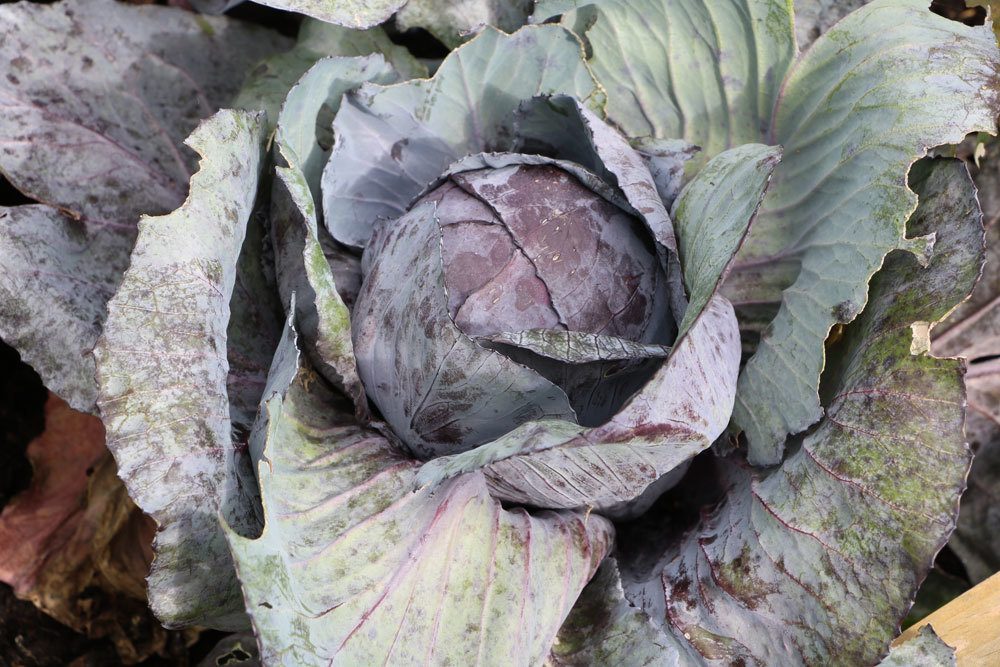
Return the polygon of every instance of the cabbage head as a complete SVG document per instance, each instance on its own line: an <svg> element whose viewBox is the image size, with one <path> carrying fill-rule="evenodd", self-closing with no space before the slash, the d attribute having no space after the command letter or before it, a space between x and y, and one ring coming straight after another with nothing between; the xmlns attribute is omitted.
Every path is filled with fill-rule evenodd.
<svg viewBox="0 0 1000 667"><path fill-rule="evenodd" d="M233 103L199 124L185 142L200 158L185 201L150 211L124 245L129 267L114 274L96 348L96 403L129 495L159 524L148 599L161 622L253 633L264 665L471 664L534 665L873 664L883 657L935 555L950 535L971 457L964 439L964 362L930 355L929 330L970 293L983 261L982 216L969 175L958 160L926 157L928 150L995 127L1000 53L989 27L967 27L930 13L924 0L874 0L837 23L802 52L796 44L793 7L783 0L542 0L528 25L510 33L487 26L443 59L430 77L381 35L337 29L320 49L316 24L308 23L298 44L255 69Z"/></svg>

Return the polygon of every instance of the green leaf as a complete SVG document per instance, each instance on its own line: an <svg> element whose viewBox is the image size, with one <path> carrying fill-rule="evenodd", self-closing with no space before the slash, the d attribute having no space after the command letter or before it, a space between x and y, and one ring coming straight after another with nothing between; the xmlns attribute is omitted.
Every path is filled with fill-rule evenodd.
<svg viewBox="0 0 1000 667"><path fill-rule="evenodd" d="M462 2L455 2L451 0L409 0L396 15L396 24L401 29L424 28L450 48L456 48L471 33L485 26L491 26L506 32L513 32L525 24L533 4L532 0L466 0Z"/></svg>
<svg viewBox="0 0 1000 667"><path fill-rule="evenodd" d="M450 53L431 79L409 81L391 86L367 86L344 102L334 122L336 142L322 179L324 220L333 237L349 246L363 247L369 238L374 221L380 217L396 217L456 159L473 153L508 150L514 111L522 100L539 94L564 93L590 101L599 93L583 60L580 44L571 33L557 26L531 26L508 36L488 27L474 39Z"/></svg>
<svg viewBox="0 0 1000 667"><path fill-rule="evenodd" d="M489 495L481 473L462 476L433 491L412 491L412 482L418 463L405 457L382 436L357 426L335 394L297 356L289 329L271 373L276 380L263 407L267 438L258 467L266 524L259 538L244 538L231 529L227 533L265 664L323 665L332 664L472 664L495 661L536 665L545 657L566 614L610 547L613 528L605 519L580 513L508 511Z"/></svg>
<svg viewBox="0 0 1000 667"><path fill-rule="evenodd" d="M245 626L235 575L216 514L220 510L240 530L253 531L257 522L250 497L255 490L239 486L240 455L233 447L227 390L228 368L225 356L230 301L236 281L236 266L254 201L263 160L265 122L262 113L222 111L201 125L186 143L202 156L201 169L192 177L189 199L170 215L143 218L131 264L114 298L108 303L108 320L95 352L101 393L99 404L107 431L108 443L132 498L159 526L154 545L156 556L149 580L149 603L160 620L169 625L197 624L236 629Z"/></svg>
<svg viewBox="0 0 1000 667"><path fill-rule="evenodd" d="M316 216L320 176L333 139L323 131L323 119L332 120L344 94L367 81L390 82L398 78L395 72L379 55L363 57L323 59L316 63L289 92L278 120L276 149L284 166L277 168L272 195L271 208L278 286L287 309L294 293L299 326L305 335L304 347L323 376L347 393L355 401L359 416L367 416L367 398L358 376L350 335L350 321L348 309L337 289L333 271L324 253Z"/></svg>
<svg viewBox="0 0 1000 667"><path fill-rule="evenodd" d="M962 433L964 413L963 363L928 355L927 324L941 319L972 290L982 259L981 230L974 189L961 162L933 161L912 183L923 197L908 230L915 235L934 233L938 238L930 265L925 270L911 253L894 252L873 282L868 307L846 330L830 356L840 361L824 375L825 419L775 471L749 469L738 454L723 461L725 497L683 538L667 547L651 573L637 568L634 561L649 562L649 554L634 549L622 552L626 596L644 609L677 642L718 663L775 664L873 664L885 652L935 556L954 527L957 505L971 457Z"/></svg>
<svg viewBox="0 0 1000 667"><path fill-rule="evenodd" d="M969 365L966 380L969 396L969 418L966 431L974 447L1000 442L1000 362L997 358L1000 354L1000 216L997 207L997 197L1000 193L1000 143L994 141L989 144L987 156L975 178L983 208L986 224L985 237L987 257L982 276L970 298L959 306L933 333L932 350L940 356L961 356L967 358ZM1000 567L1000 548L997 548L997 562ZM973 466L973 480L978 465Z"/></svg>
<svg viewBox="0 0 1000 667"><path fill-rule="evenodd" d="M684 175L686 164L700 151L698 147L683 140L646 138L632 141L632 145L642 156L652 176L661 200L668 209L672 207L684 184Z"/></svg>
<svg viewBox="0 0 1000 667"><path fill-rule="evenodd" d="M962 499L958 525L949 545L962 561L971 580L979 583L1000 569L1000 515L997 511L997 495L1000 490L1000 220L997 197L1000 193L1000 144L993 140L987 146L987 154L978 171L976 181L988 226L986 230L986 261L981 279L969 299L962 304L938 327L932 331L932 350L939 355L966 357L968 365L966 383L968 394L967 437L976 454L968 480L968 488Z"/></svg>
<svg viewBox="0 0 1000 667"><path fill-rule="evenodd" d="M681 336L688 329L717 291L728 272L730 264L747 235L765 193L773 171L781 159L781 148L755 144L746 144L723 152L712 158L682 190L671 210L680 244L680 256L690 303L680 327Z"/></svg>
<svg viewBox="0 0 1000 667"><path fill-rule="evenodd" d="M361 416L367 415L367 399L357 371L350 334L350 317L348 309L338 291L333 274L319 241L314 204L304 177L296 166L278 168L272 199L272 214L276 244L275 260L279 286L287 310L291 308L293 294L297 314L309 339L305 346L321 374L353 399Z"/></svg>
<svg viewBox="0 0 1000 667"><path fill-rule="evenodd" d="M872 0L794 0L794 20L796 41L800 50L806 50L817 38L828 30L844 17Z"/></svg>
<svg viewBox="0 0 1000 667"><path fill-rule="evenodd" d="M359 88L363 83L372 82L383 84L394 83L407 74L400 74L381 55L373 54L364 56L322 58L315 62L287 92L277 120L276 141L285 157L297 166L308 183L312 199L317 202L321 201L320 180L324 166L331 152L334 139L330 126L340 107L343 96Z"/></svg>
<svg viewBox="0 0 1000 667"><path fill-rule="evenodd" d="M260 403L261 392L273 352L282 332L283 313L277 291L274 272L269 263L271 251L267 238L271 225L267 215L268 201L265 195L258 199L247 223L246 233L237 262L235 283L229 305L230 310L226 352L229 367L227 384L233 440L242 441L251 428ZM252 471L244 470L247 479L252 481Z"/></svg>
<svg viewBox="0 0 1000 667"><path fill-rule="evenodd" d="M906 240L903 227L918 200L903 178L912 163L934 145L959 142L970 130L993 131L997 106L996 69L1000 54L989 28L966 26L931 13L923 0L876 0L846 18L819 39L788 73L770 130L771 142L783 145L785 157L775 175L752 234L743 247L729 281L761 280L760 273L777 273L784 289L780 309L742 373L734 420L747 434L753 464L773 464L780 460L786 435L802 431L822 416L817 387L824 362L823 341L834 324L850 321L865 305L868 282L892 248L928 251L927 239Z"/></svg>
<svg viewBox="0 0 1000 667"><path fill-rule="evenodd" d="M206 19L181 10L152 6L134 7L107 0L71 0L57 4L14 3L0 6L0 28L7 37L0 45L0 59L9 64L0 85L3 112L0 116L0 169L21 192L36 200L59 207L77 217L133 226L140 213L157 214L171 210L183 201L194 162L179 146L201 120L230 101L253 63L288 44L273 32L222 18Z"/></svg>
<svg viewBox="0 0 1000 667"><path fill-rule="evenodd" d="M427 75L426 69L403 47L393 44L380 26L365 30L356 30L342 27L307 18L302 22L296 43L292 49L267 59L257 65L249 79L233 102L232 107L253 110L265 110L272 128L277 120L279 110L290 88L320 59L332 56L348 57L381 54L405 78ZM332 119L332 113L330 119L325 119L327 126Z"/></svg>
<svg viewBox="0 0 1000 667"><path fill-rule="evenodd" d="M223 18L205 20L180 10L157 7L134 7L106 0L68 0L55 6L21 3L0 6L0 30L8 37L0 43L0 57L9 67L0 82L0 170L20 191L49 205L8 209L0 237L4 266L0 276L0 337L15 347L49 387L78 410L94 412L97 391L92 351L104 321L106 305L127 266L140 213L164 213L182 203L193 162L180 144L197 123L231 98L255 60L286 46L286 40L270 32Z"/></svg>
<svg viewBox="0 0 1000 667"><path fill-rule="evenodd" d="M934 631L930 625L925 625L915 637L891 649L887 657L878 664L878 667L955 667L956 663L955 649L944 642Z"/></svg>
<svg viewBox="0 0 1000 667"><path fill-rule="evenodd" d="M778 0L732 0L692 3L663 0L601 0L563 16L563 25L578 27L591 49L590 66L608 95L607 116L630 138L683 139L701 147L704 151L692 161L692 169L726 148L761 140L768 127L781 82L795 54L789 3Z"/></svg>
<svg viewBox="0 0 1000 667"><path fill-rule="evenodd" d="M107 302L114 293L125 269L135 236L134 226L111 227L86 220L74 220L52 207L44 205L0 207L0 255L3 259L0 274L0 338L20 351L23 359L38 372L46 386L79 411L95 412L98 388L94 380L95 366L89 352L99 336Z"/></svg>

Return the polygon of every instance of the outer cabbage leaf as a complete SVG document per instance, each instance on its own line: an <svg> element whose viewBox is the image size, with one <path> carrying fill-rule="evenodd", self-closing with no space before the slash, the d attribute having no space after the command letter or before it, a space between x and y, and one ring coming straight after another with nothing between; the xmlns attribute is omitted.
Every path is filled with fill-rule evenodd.
<svg viewBox="0 0 1000 667"><path fill-rule="evenodd" d="M471 33L485 26L492 26L506 32L512 32L524 25L533 5L532 0L464 0L458 3L451 0L409 0L398 12L395 19L397 24L401 29L424 28L450 48L455 48Z"/></svg>
<svg viewBox="0 0 1000 667"><path fill-rule="evenodd" d="M368 81L390 82L397 79L396 73L378 56L354 58L329 58L317 62L289 92L278 121L276 148L283 166L277 168L271 204L277 278L283 302L289 306L294 293L299 325L305 335L305 348L321 374L353 398L360 416L367 415L367 398L358 376L350 335L350 321L348 309L338 291L333 271L324 253L316 217L320 175L331 145L320 135L321 113L335 114L345 93Z"/></svg>
<svg viewBox="0 0 1000 667"><path fill-rule="evenodd" d="M532 7L532 0L463 0L457 3L446 0L377 0L373 2L362 0L261 0L261 4L302 13L324 23L358 29L371 28L395 15L396 24L400 30L423 28L450 48L456 47L470 35L485 26L492 26L510 33L525 24ZM192 4L201 12L219 14L241 3L244 0L192 0ZM363 55L365 52L339 55Z"/></svg>
<svg viewBox="0 0 1000 667"><path fill-rule="evenodd" d="M690 327L725 279L734 257L746 238L766 192L772 174L781 159L781 148L756 144L746 144L721 153L709 161L693 180L682 190L673 205L671 213L677 227L684 282L691 300L680 327L681 336Z"/></svg>
<svg viewBox="0 0 1000 667"><path fill-rule="evenodd" d="M683 140L655 139L632 140L633 147L641 154L649 169L662 202L669 210L684 185L684 172L687 164L701 149Z"/></svg>
<svg viewBox="0 0 1000 667"><path fill-rule="evenodd" d="M847 15L871 1L872 0L795 0L794 5L794 23L796 39L799 49L805 50L821 35Z"/></svg>
<svg viewBox="0 0 1000 667"><path fill-rule="evenodd" d="M513 112L522 100L540 94L565 93L589 101L599 93L582 58L581 45L571 33L558 26L531 26L508 36L489 27L468 43L451 52L431 79L409 81L391 86L367 86L345 99L334 121L335 144L322 179L324 221L334 238L348 246L365 247L376 219L401 215L417 196L443 173L450 163L468 154L509 149Z"/></svg>
<svg viewBox="0 0 1000 667"><path fill-rule="evenodd" d="M333 137L329 127L339 108L344 95L355 90L365 82L392 83L407 75L398 73L395 68L380 55L372 54L358 57L330 57L317 60L288 91L277 120L276 141L283 156L297 167L308 183L311 197L317 202L321 200L320 179L333 144Z"/></svg>
<svg viewBox="0 0 1000 667"><path fill-rule="evenodd" d="M610 421L591 429L543 421L530 423L469 454L432 462L428 471L488 463L485 472L495 495L509 501L549 507L590 507L614 515L627 509L622 505L640 496L649 486L708 447L725 429L734 396L733 377L739 364L739 345L731 306L721 298L711 300L705 310L650 381Z"/></svg>
<svg viewBox="0 0 1000 667"><path fill-rule="evenodd" d="M274 273L267 264L271 253L267 238L269 225L266 197L262 197L256 204L247 223L245 237L237 262L235 284L229 304L230 322L226 335L228 366L227 388L234 441L242 442L253 423L259 404L271 356L281 334L283 315L276 289ZM252 471L245 469L246 477L252 481Z"/></svg>
<svg viewBox="0 0 1000 667"><path fill-rule="evenodd" d="M362 56L377 53L382 54L404 77L426 76L426 68L410 54L408 50L391 42L383 29L379 27L363 30L353 30L307 18L301 23L297 40L293 48L265 60L257 66L232 103L234 108L261 109L267 111L269 123L273 126L277 119L279 110L290 88L320 59L331 56ZM328 125L332 115L323 125Z"/></svg>
<svg viewBox="0 0 1000 667"><path fill-rule="evenodd" d="M134 223L122 223L113 227L84 219L73 220L53 207L45 205L27 205L0 209L0 255L3 259L3 268L0 272L0 335L6 342L20 350L25 361L33 366L52 390L67 399L75 408L91 412L96 410L97 387L93 359L88 355L99 335L107 301L113 294L126 267L135 236Z"/></svg>
<svg viewBox="0 0 1000 667"><path fill-rule="evenodd" d="M785 436L802 431L821 417L817 388L824 362L823 341L835 323L851 321L865 304L867 283L892 248L927 250L926 242L905 240L902 226L917 202L904 183L908 167L931 146L959 141L968 131L993 129L996 104L995 70L1000 54L989 28L966 26L931 13L922 0L880 0L867 5L835 25L790 67L794 49L788 8L779 2L740 0L712 3L670 3L659 0L603 0L565 14L562 20L588 40L595 77L609 92L608 117L634 138L684 139L703 146L705 155L688 163L689 174L728 145L758 141L783 145L787 157L777 170L754 232L744 245L725 290L740 313L748 347L759 346L743 372L734 422L748 434L754 464L773 464L780 460ZM549 11L565 9L565 3L552 5Z"/></svg>
<svg viewBox="0 0 1000 667"><path fill-rule="evenodd" d="M0 85L5 112L0 119L0 134L5 139L0 155L0 168L16 187L30 197L97 222L129 222L139 212L159 215L182 203L194 164L191 156L178 147L202 118L229 101L239 88L245 72L259 59L288 44L286 39L265 30L222 19L203 19L182 11L158 7L131 7L108 0L72 0L52 5L17 3L0 7L0 20L7 38L0 47L10 70ZM86 196L81 196L81 183L86 183Z"/></svg>
<svg viewBox="0 0 1000 667"><path fill-rule="evenodd" d="M95 352L101 391L99 404L107 430L108 441L133 500L156 520L159 527L154 547L157 555L149 579L150 606L167 626L195 623L235 629L245 625L234 574L216 514L220 510L243 531L255 530L256 518L244 495L253 491L238 487L238 455L232 442L227 385L229 370L225 354L230 301L236 281L236 265L255 198L265 139L263 113L221 111L201 125L186 143L204 157L199 172L193 176L188 200L171 215L142 219L132 263L110 305L104 332Z"/></svg>
<svg viewBox="0 0 1000 667"><path fill-rule="evenodd" d="M916 636L892 648L884 660L879 663L878 667L955 667L956 661L955 649L944 642L934 631L930 625L924 625Z"/></svg>
<svg viewBox="0 0 1000 667"><path fill-rule="evenodd" d="M718 154L680 194L674 207L691 304L685 317L686 327L667 360L640 391L606 423L591 429L563 421L533 421L475 450L429 462L420 473L421 483L430 484L459 472L484 468L495 495L509 501L548 507L590 507L613 514L636 509L622 505L640 496L649 486L711 445L727 426L735 394L731 379L738 371L740 355L735 319L728 301L714 295L749 226L781 151L757 144ZM731 186L723 191L712 185L721 181ZM625 182L639 182L633 172Z"/></svg>
<svg viewBox="0 0 1000 667"><path fill-rule="evenodd" d="M0 273L0 334L41 374L45 384L79 410L94 411L97 392L91 351L101 330L106 303L120 280L136 235L135 223L141 213L164 213L182 202L193 163L179 145L197 123L231 98L254 62L287 45L285 38L227 19L203 19L179 10L156 7L132 7L108 0L68 0L55 5L19 3L0 6L0 60L9 64L0 88L0 170L23 193L48 205L7 210L0 237L5 270Z"/></svg>
<svg viewBox="0 0 1000 667"><path fill-rule="evenodd" d="M607 115L627 136L686 140L704 149L690 165L696 167L721 151L740 144L760 141L766 132L782 80L795 54L790 4L779 0L729 0L709 2L675 2L668 0L601 0L564 15L563 23L578 30L588 42L592 55L589 61L596 77L608 94ZM535 19L545 18L536 11Z"/></svg>
<svg viewBox="0 0 1000 667"><path fill-rule="evenodd" d="M824 377L827 417L778 468L770 472L750 470L738 457L723 462L727 488L723 501L703 516L695 529L667 548L652 571L630 566L649 557L639 550L625 553L625 595L661 623L677 644L696 650L710 664L754 663L765 664L872 664L884 653L924 576L952 529L971 456L962 434L964 411L963 362L928 355L927 324L939 320L972 290L982 259L980 219L974 190L962 164L955 161L936 161L913 180L922 201L909 226L912 234L937 233L934 256L925 270L910 253L895 252L872 283L870 303L831 352L839 362Z"/></svg>
<svg viewBox="0 0 1000 667"><path fill-rule="evenodd" d="M966 427L966 434L976 454L968 480L968 489L962 499L958 525L949 545L961 559L972 582L982 581L1000 569L1000 504L997 499L1000 488L1000 199L1000 144L994 141L987 145L987 153L979 168L976 180L987 223L986 234L987 256L983 274L970 299L958 307L942 325L934 330L932 348L936 354L963 356L970 362L966 378L969 412Z"/></svg>
<svg viewBox="0 0 1000 667"><path fill-rule="evenodd" d="M330 273L320 250L311 246L304 251L313 258L302 267L304 239L295 240L294 230L304 230L300 205L305 205L301 191L291 195L284 184L290 174L279 174L269 203L264 196L251 220L239 262L237 287L232 303L233 316L229 331L230 397L234 427L241 435L249 431L260 401L260 391L283 325L277 286L284 295L293 289L303 291L298 302L302 308L312 308L312 315L303 319L311 322L317 319L312 298L304 292L313 289L308 281L323 280L322 276ZM390 59L406 74L427 72L405 49L393 45L381 29L357 31L306 20L302 26L295 48L261 63L236 100L235 105L268 111L271 131L274 127L277 107L298 75L324 53L365 53L383 48ZM314 75L291 95L278 143L292 143L301 154L309 180L317 198L321 168L315 162L324 158L333 142L328 128L344 91L352 89L364 80L395 81L399 76L377 55L350 65L352 58L341 58L344 64L327 71L326 79ZM337 317L335 309L319 318L323 335L315 344L338 356L345 338L330 337L331 317ZM355 377L353 392L362 407L362 390ZM274 247L277 275L270 271L270 247ZM289 154L278 159L284 164L292 165L300 159ZM342 364L334 363L341 373L351 373ZM312 114L308 121L291 117ZM307 94L305 90L314 84L316 89Z"/></svg>
<svg viewBox="0 0 1000 667"><path fill-rule="evenodd" d="M617 665L623 667L675 667L680 664L680 655L676 647L663 635L663 631L642 611L633 606L624 596L617 560L609 558L604 561L592 580L583 591L560 630L547 664L557 667L600 665Z"/></svg>
<svg viewBox="0 0 1000 667"><path fill-rule="evenodd" d="M974 444L985 444L991 440L1000 438L1000 364L997 360L1000 355L1000 214L983 196L987 223L986 234L987 258L982 277L969 299L958 307L945 322L933 332L933 349L936 354L966 357L970 363L967 379L970 413L969 435ZM977 179L980 191L999 188L1000 184L984 169Z"/></svg>
<svg viewBox="0 0 1000 667"><path fill-rule="evenodd" d="M412 491L412 480L419 464L405 457L381 435L357 426L342 400L297 356L290 327L276 357L262 416L266 442L256 455L265 513L265 529L258 539L227 532L265 664L309 665L354 664L537 664L547 653L566 614L608 550L614 529L605 519L580 513L505 510L490 496L479 472L452 480L435 490Z"/></svg>
<svg viewBox="0 0 1000 667"><path fill-rule="evenodd" d="M780 460L786 435L806 429L822 415L817 388L824 362L823 341L835 323L851 321L866 302L867 283L893 248L927 251L926 240L904 238L904 223L916 205L916 195L906 187L905 175L913 161L934 145L959 142L970 130L994 131L997 102L996 69L1000 56L994 35L987 27L969 27L931 13L922 0L876 0L844 19L818 40L787 75L769 132L770 141L784 146L785 154L750 238L743 247L730 279L738 288L761 280L783 286L781 306L742 373L734 421L748 433L751 462L771 465Z"/></svg>

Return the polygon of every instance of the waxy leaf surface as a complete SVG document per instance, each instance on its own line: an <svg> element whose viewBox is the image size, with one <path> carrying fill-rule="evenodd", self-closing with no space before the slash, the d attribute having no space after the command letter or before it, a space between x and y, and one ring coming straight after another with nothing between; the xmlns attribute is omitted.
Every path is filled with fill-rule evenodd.
<svg viewBox="0 0 1000 667"><path fill-rule="evenodd" d="M394 432L419 455L429 457L474 446L495 439L526 419L552 417L576 421L565 392L538 374L498 352L483 348L456 327L448 311L441 254L441 234L433 202L424 202L399 219L383 226L366 252L365 280L351 319L353 341L362 382Z"/></svg>
<svg viewBox="0 0 1000 667"><path fill-rule="evenodd" d="M508 36L489 27L475 39L450 53L432 78L405 82L388 87L366 86L343 102L334 122L335 145L322 180L324 221L334 238L352 247L364 247L371 235L373 223L380 217L397 217L456 159L475 153L509 149L512 114L522 100L541 94L564 93L586 100L598 95L592 77L583 61L580 43L571 33L558 26L530 26Z"/></svg>
<svg viewBox="0 0 1000 667"><path fill-rule="evenodd" d="M290 49L266 59L255 67L230 106L251 110L265 110L272 129L276 122L283 102L293 85L318 61L326 57L337 56L349 57L382 54L404 76L426 76L426 68L403 47L393 44L381 26L363 30L354 30L307 18L301 24L295 45ZM332 113L330 118L324 119L326 126L332 118Z"/></svg>
<svg viewBox="0 0 1000 667"><path fill-rule="evenodd" d="M567 508L592 508L613 513L643 493L651 484L709 446L725 429L734 398L734 381L739 361L738 333L731 306L722 297L711 300L686 336L672 349L671 354L649 382L607 423L589 429L564 420L544 420L529 422L487 444L464 453L436 459L424 465L420 478L422 484L432 484L461 472L484 468L494 494L505 500L539 506Z"/></svg>
<svg viewBox="0 0 1000 667"><path fill-rule="evenodd" d="M239 530L254 531L256 520L249 497L255 490L241 487L236 472L239 454L233 446L227 385L229 369L225 354L230 301L236 281L236 266L255 199L265 140L263 113L223 111L201 125L187 143L203 157L200 170L191 178L191 194L181 207L167 216L143 218L130 267L110 304L105 330L96 351L101 394L99 404L107 430L108 441L133 500L157 521L156 557L149 580L150 604L159 618L167 625L198 624L237 629L245 625L235 575L218 520L220 510Z"/></svg>
<svg viewBox="0 0 1000 667"><path fill-rule="evenodd" d="M756 144L746 144L720 153L712 158L684 188L672 206L671 215L675 222L684 280L691 301L680 326L681 336L688 329L724 281L733 259L749 232L774 170L781 158L780 148Z"/></svg>
<svg viewBox="0 0 1000 667"><path fill-rule="evenodd" d="M937 355L964 356L969 364L966 376L968 403L966 434L975 455L968 481L968 488L962 499L958 525L948 545L961 559L972 582L981 582L1000 569L1000 432L1000 143L990 141L975 178L983 208L985 225L986 261L982 276L969 300L960 305L941 325L932 331L932 348Z"/></svg>
<svg viewBox="0 0 1000 667"><path fill-rule="evenodd" d="M613 527L604 519L579 513L505 510L490 495L479 472L453 479L435 490L413 491L413 479L419 464L400 452L383 437L354 423L351 411L298 356L290 327L275 360L261 419L265 436L262 451L255 451L265 515L264 532L255 539L228 532L247 604L262 651L261 660L268 665L445 664L537 664L548 652L564 617L610 547Z"/></svg>
<svg viewBox="0 0 1000 667"><path fill-rule="evenodd" d="M995 37L987 26L972 27L932 14L922 0L876 0L829 29L796 63L785 79L768 135L768 142L783 145L785 157L776 172L753 232L744 245L729 280L737 291L755 283L781 287L781 306L742 373L734 420L747 434L753 464L775 464L780 460L786 436L806 429L823 415L817 388L824 361L823 341L834 324L851 321L866 303L868 282L890 250L901 247L922 255L929 250L929 239L905 239L904 224L918 201L905 182L910 165L930 147L960 141L969 131L994 131L997 99L996 69L1000 56ZM773 296L758 294L752 300Z"/></svg>
<svg viewBox="0 0 1000 667"><path fill-rule="evenodd" d="M789 3L771 0L729 0L710 2L674 2L667 0L600 0L564 16L563 24L578 30L592 48L591 68L608 95L607 116L631 138L682 139L701 147L703 152L692 161L697 166L724 149L761 140L770 124L771 113L785 74L795 54ZM536 10L535 19L544 18Z"/></svg>
<svg viewBox="0 0 1000 667"><path fill-rule="evenodd" d="M361 415L367 414L367 399L357 373L351 340L349 311L337 288L333 270L322 248L316 202L320 200L319 181L330 146L321 133L320 113L335 114L345 93L368 81L393 82L398 76L380 56L323 59L316 63L289 92L281 111L275 141L277 153L285 166L278 166L272 193L271 211L278 287L287 308L294 293L298 324L304 336L304 346L321 374L352 397Z"/></svg>
<svg viewBox="0 0 1000 667"><path fill-rule="evenodd" d="M0 81L0 170L19 190L47 205L8 210L0 230L4 271L0 273L0 335L38 371L46 385L79 410L94 412L97 393L91 352L105 317L105 304L115 290L128 261L141 213L162 214L182 203L194 161L181 143L200 121L230 100L255 62L286 46L288 41L274 33L223 18L204 19L184 11L161 7L135 7L107 0L70 0L56 4L13 3L0 6L0 59L7 73Z"/></svg>
<svg viewBox="0 0 1000 667"><path fill-rule="evenodd" d="M962 433L964 410L963 362L928 355L927 323L941 319L972 290L982 259L980 218L973 188L963 165L953 160L925 164L912 180L923 202L910 222L911 235L936 233L935 252L926 270L911 253L895 252L873 282L868 308L846 330L830 356L839 360L824 376L825 419L777 469L767 472L750 469L738 456L721 461L726 496L679 541L668 546L656 566L632 566L649 558L638 550L622 554L626 596L641 607L684 649L698 652L709 664L875 663L884 653L936 554L954 527L958 502L971 456Z"/></svg>

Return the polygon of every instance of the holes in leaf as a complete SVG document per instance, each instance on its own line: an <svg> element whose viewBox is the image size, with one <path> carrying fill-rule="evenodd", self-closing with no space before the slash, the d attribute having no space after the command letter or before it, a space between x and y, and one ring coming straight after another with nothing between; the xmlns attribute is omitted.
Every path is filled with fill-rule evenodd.
<svg viewBox="0 0 1000 667"><path fill-rule="evenodd" d="M240 648L236 648L225 655L220 657L216 661L216 665L233 665L245 662L249 660L253 657L248 653Z"/></svg>
<svg viewBox="0 0 1000 667"><path fill-rule="evenodd" d="M929 8L933 12L943 17L963 23L970 26L979 26L984 25L988 11L982 6L967 7L965 0L932 0Z"/></svg>

